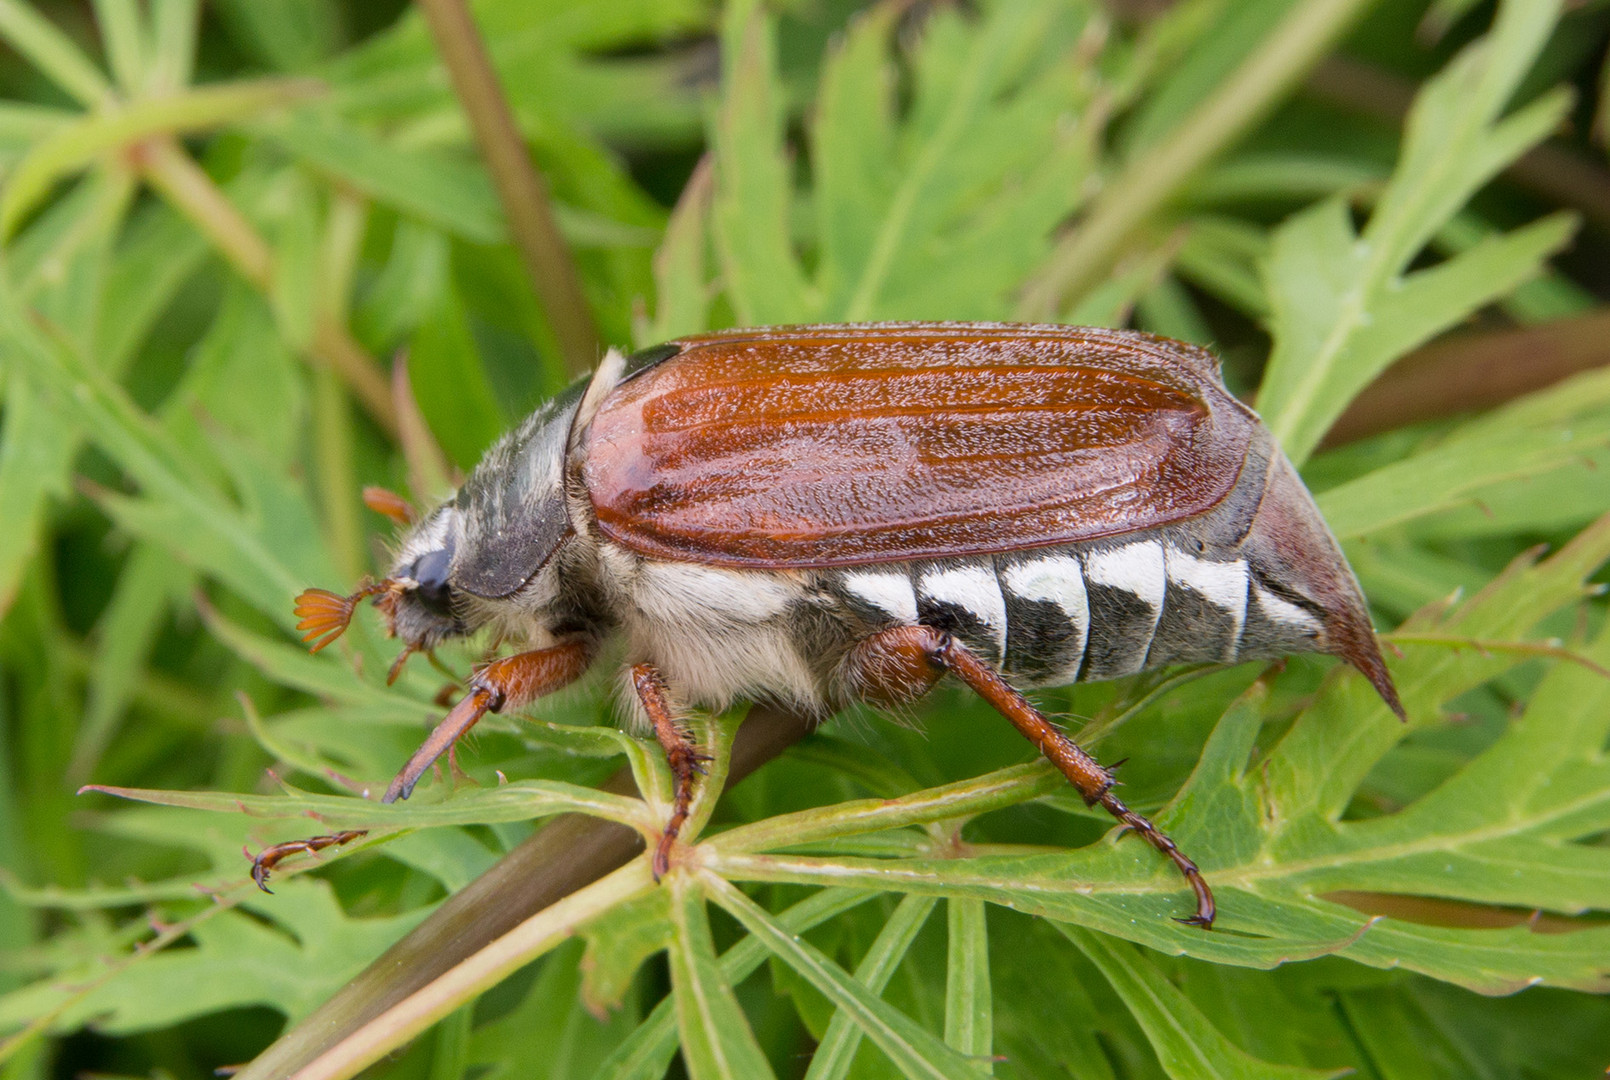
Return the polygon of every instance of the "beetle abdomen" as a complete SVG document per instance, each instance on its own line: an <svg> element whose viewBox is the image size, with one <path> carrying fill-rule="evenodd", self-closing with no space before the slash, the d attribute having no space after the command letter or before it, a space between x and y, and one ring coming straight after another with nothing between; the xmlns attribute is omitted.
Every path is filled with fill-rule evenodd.
<svg viewBox="0 0 1610 1080"><path fill-rule="evenodd" d="M1217 560L1194 555L1158 538L1116 544L1060 548L1016 555L840 572L831 575L828 586L868 623L892 625L915 622L952 632L974 652L1023 685L1053 685L1118 678L1152 667L1191 662L1225 663L1323 647L1320 614L1278 593L1241 558Z"/></svg>

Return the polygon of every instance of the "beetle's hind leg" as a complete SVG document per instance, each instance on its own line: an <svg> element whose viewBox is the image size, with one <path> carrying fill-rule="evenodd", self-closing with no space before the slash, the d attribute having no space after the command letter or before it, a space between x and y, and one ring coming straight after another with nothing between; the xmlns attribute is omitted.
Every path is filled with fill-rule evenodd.
<svg viewBox="0 0 1610 1080"><path fill-rule="evenodd" d="M674 787L672 812L656 847L651 866L656 881L668 871L671 850L689 815L696 776L701 773L708 758L699 751L686 729L676 721L663 676L652 664L640 663L633 666L630 673L633 688L665 753L673 773Z"/></svg>
<svg viewBox="0 0 1610 1080"><path fill-rule="evenodd" d="M1113 792L1114 776L1057 728L995 670L947 632L921 624L887 628L860 642L847 653L841 670L848 687L859 696L880 705L906 702L927 692L948 671L957 676L1007 719L1060 770L1090 806L1098 804L1173 862L1191 886L1196 898L1196 912L1179 921L1209 929L1214 921L1215 907L1212 892L1195 863L1149 820L1127 807Z"/></svg>

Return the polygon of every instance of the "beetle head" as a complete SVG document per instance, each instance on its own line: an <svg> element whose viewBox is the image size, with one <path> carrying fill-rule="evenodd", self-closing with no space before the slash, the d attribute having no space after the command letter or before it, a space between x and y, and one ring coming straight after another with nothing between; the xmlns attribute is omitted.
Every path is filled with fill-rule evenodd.
<svg viewBox="0 0 1610 1080"><path fill-rule="evenodd" d="M454 497L414 523L403 539L386 579L366 582L349 597L314 588L299 595L295 609L305 640L315 652L343 633L359 601L372 596L385 615L389 634L404 641L404 651L391 671L393 679L412 652L431 650L446 639L468 635L496 618L505 601L532 592L529 586L571 531L563 478L570 431L588 383L584 380L565 390L493 446Z"/></svg>
<svg viewBox="0 0 1610 1080"><path fill-rule="evenodd" d="M462 591L454 585L453 566L461 532L460 513L452 503L444 504L413 527L404 539L387 580L389 588L378 604L386 615L390 633L402 640L409 651L430 650L447 638L467 635L473 628Z"/></svg>

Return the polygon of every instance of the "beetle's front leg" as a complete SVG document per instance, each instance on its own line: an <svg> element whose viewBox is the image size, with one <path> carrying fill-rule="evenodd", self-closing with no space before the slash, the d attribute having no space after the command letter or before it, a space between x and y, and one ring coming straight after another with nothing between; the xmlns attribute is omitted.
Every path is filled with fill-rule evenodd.
<svg viewBox="0 0 1610 1080"><path fill-rule="evenodd" d="M1098 804L1177 865L1196 895L1197 912L1179 921L1210 929L1216 913L1212 892L1195 863L1147 819L1127 807L1112 791L1114 776L1063 733L991 667L949 634L926 625L897 626L875 634L852 647L843 663L842 674L848 686L860 696L880 705L907 702L925 693L949 670L1004 716L1063 773L1089 805Z"/></svg>
<svg viewBox="0 0 1610 1080"><path fill-rule="evenodd" d="M409 797L419 779L432 764L488 712L497 713L508 707L518 707L570 684L587 670L594 653L589 642L573 642L501 658L481 667L469 680L469 693L452 708L389 785L381 801L389 804Z"/></svg>
<svg viewBox="0 0 1610 1080"><path fill-rule="evenodd" d="M633 688L666 755L675 783L672 812L657 844L652 864L653 875L657 881L668 871L671 850L690 811L696 774L702 771L702 764L707 758L699 753L689 734L675 719L663 676L652 664L638 663L630 671Z"/></svg>
<svg viewBox="0 0 1610 1080"><path fill-rule="evenodd" d="M469 680L469 692L446 715L389 785L380 802L391 803L408 797L423 774L454 742L489 712L497 713L508 707L518 707L569 684L586 671L595 653L591 642L578 641L500 658L479 669ZM272 868L289 855L345 844L366 834L363 829L272 845L253 858L252 877L263 891Z"/></svg>

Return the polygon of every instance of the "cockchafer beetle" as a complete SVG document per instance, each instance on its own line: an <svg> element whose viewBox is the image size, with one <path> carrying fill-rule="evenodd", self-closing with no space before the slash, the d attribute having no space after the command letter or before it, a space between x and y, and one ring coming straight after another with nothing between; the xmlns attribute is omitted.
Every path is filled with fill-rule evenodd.
<svg viewBox="0 0 1610 1080"><path fill-rule="evenodd" d="M853 700L892 706L922 696L948 671L968 684L1047 756L1090 804L1099 804L1174 862L1195 892L1196 911L1183 922L1210 927L1216 910L1198 867L1158 829L1115 797L1112 775L1037 711L1020 690L1123 676L1161 665L1271 658L1302 650L1336 654L1360 670L1394 711L1403 714L1354 577L1297 474L1254 413L1228 393L1207 350L1142 333L1054 325L887 323L732 330L689 337L624 357L617 352L495 444L453 499L412 524L388 577L346 597L311 589L299 598L300 627L315 650L342 633L358 600L373 595L407 654L486 628L526 649L481 666L458 702L386 790L384 802L406 798L427 768L485 713L521 706L578 678L610 639L624 639L629 706L662 743L677 779L675 808L653 857L656 875L667 871L700 758L675 716L678 705L722 709L738 698L769 699L825 717ZM345 833L269 848L253 864L259 883L283 856L352 839Z"/></svg>

